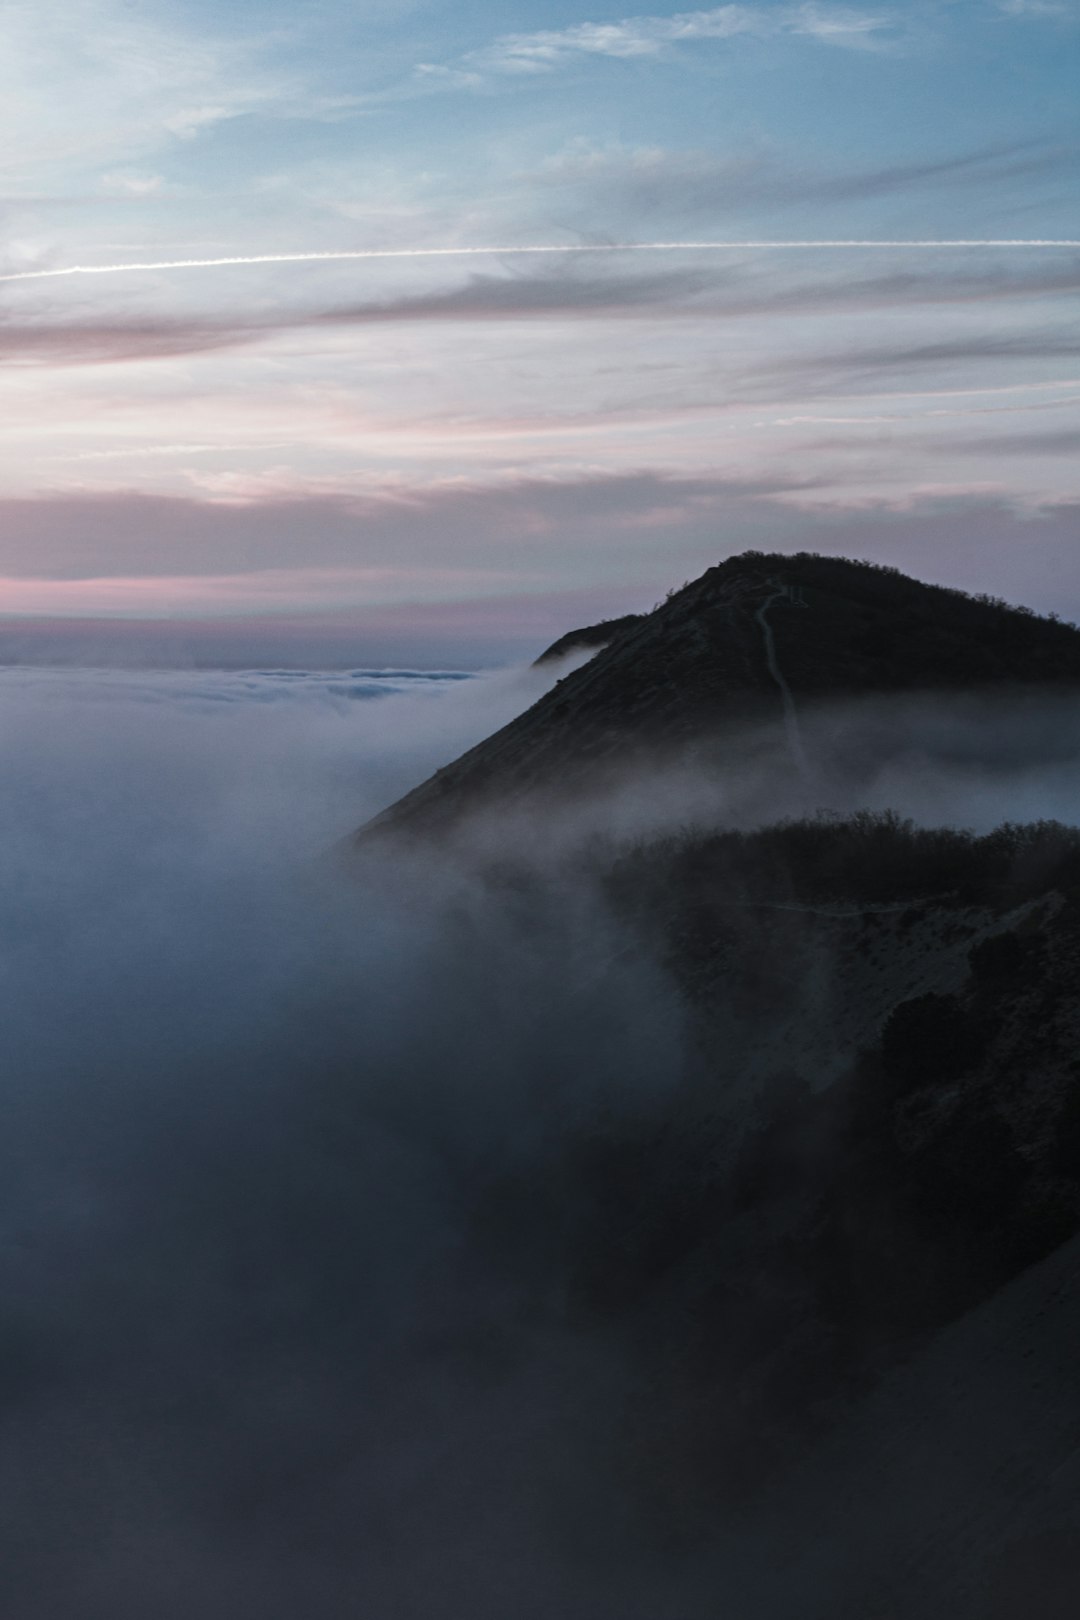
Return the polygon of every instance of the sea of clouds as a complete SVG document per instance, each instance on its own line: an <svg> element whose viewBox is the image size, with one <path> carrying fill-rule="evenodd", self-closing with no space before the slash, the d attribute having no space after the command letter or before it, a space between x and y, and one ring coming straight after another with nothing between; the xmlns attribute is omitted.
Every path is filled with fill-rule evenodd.
<svg viewBox="0 0 1080 1620"><path fill-rule="evenodd" d="M744 823L811 806L820 788L792 773L781 731L748 744L719 785L690 772L624 782L542 827L515 813L498 854L539 859L542 883L491 889L460 860L397 854L385 843L350 867L339 843L353 828L532 703L562 671L83 671L16 667L0 671L0 1521L3 1609L14 1620L221 1620L248 1613L266 1620L547 1620L712 1615L720 1588L749 1616L798 1613L741 1599L738 1557L705 1579L641 1518L642 1464L626 1461L641 1368L620 1337L563 1309L566 1279L543 1231L500 1193L615 1121L660 1118L683 1073L684 1011L660 964L619 932L569 854L583 835L614 826L626 838L713 814ZM828 784L834 802L890 803L919 816L989 825L1006 815L1063 814L1078 802L1080 726L1068 705L935 704L851 708L805 719L810 757L871 758L872 771Z"/></svg>
<svg viewBox="0 0 1080 1620"><path fill-rule="evenodd" d="M477 1189L530 1160L567 1121L664 1088L676 1066L677 1018L650 963L605 971L604 924L570 893L522 916L455 869L386 856L347 872L329 852L352 827L527 705L552 677L534 674L85 671L11 668L0 672L0 1110L0 1488L4 1610L14 1620L101 1620L350 1617L592 1616L615 1576L594 1544L617 1514L607 1445L612 1353L538 1324L531 1263L486 1253L475 1237Z"/></svg>

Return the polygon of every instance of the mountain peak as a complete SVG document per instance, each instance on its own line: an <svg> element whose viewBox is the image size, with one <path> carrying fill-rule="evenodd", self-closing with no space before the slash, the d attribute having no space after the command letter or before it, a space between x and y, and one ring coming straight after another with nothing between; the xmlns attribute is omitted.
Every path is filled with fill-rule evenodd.
<svg viewBox="0 0 1080 1620"><path fill-rule="evenodd" d="M890 567L809 553L771 554L750 551L727 559L673 592L653 612L571 632L542 655L541 662L597 644L602 650L562 679L530 709L383 813L370 827L432 833L478 805L547 790L576 788L605 767L626 767L649 754L673 758L736 727L762 722L785 726L794 762L803 768L797 713L811 705L889 695L1080 685L1080 629L991 598L917 581Z"/></svg>

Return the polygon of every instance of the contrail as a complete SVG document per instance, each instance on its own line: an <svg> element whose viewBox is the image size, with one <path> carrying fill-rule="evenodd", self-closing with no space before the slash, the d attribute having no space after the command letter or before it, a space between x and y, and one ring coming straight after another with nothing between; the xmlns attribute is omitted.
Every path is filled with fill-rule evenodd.
<svg viewBox="0 0 1080 1620"><path fill-rule="evenodd" d="M0 274L0 282L79 276L285 263L526 255L613 254L641 252L839 250L1048 249L1080 249L1080 239L968 239L880 240L839 239L835 240L763 240L626 242L593 244L500 245L370 249L281 253L66 266Z"/></svg>

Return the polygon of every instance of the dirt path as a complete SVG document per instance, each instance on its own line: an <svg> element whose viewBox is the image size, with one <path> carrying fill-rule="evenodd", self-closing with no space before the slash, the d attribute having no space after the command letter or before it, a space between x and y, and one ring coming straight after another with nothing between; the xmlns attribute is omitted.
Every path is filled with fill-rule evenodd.
<svg viewBox="0 0 1080 1620"><path fill-rule="evenodd" d="M770 582L774 587L772 592L758 607L754 617L762 630L768 669L781 694L785 731L790 751L800 774L808 780L813 773L803 745L796 706L791 691L780 667L776 652L774 632L768 618L768 610L775 601L785 599L794 605L803 606L802 600L795 596L791 587Z"/></svg>

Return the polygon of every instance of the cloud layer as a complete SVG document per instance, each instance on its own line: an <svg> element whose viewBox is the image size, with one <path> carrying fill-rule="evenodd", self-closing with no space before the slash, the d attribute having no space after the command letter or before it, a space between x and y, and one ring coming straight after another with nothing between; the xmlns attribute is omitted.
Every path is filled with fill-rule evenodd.
<svg viewBox="0 0 1080 1620"><path fill-rule="evenodd" d="M485 856L513 856L516 883L485 885L461 862L399 855L345 871L324 850L341 832L530 701L536 675L440 682L400 673L380 699L370 676L0 670L0 740L8 766L0 788L0 1042L2 1046L0 1468L5 1599L20 1620L93 1612L120 1620L298 1616L466 1620L527 1620L714 1616L718 1598L766 1620L792 1613L792 1592L759 1548L791 1543L770 1520L731 1516L725 1484L746 1485L744 1377L775 1338L775 1297L744 1313L745 1230L709 1266L744 1261L703 1375L694 1373L707 1306L684 1292L673 1314L665 1244L685 1227L686 1159L678 1153L678 1203L649 1205L648 1146L670 1130L687 1042L684 1005L645 945L617 928L578 857L596 827L579 813L488 839ZM1005 710L999 703L861 708L823 717L820 738L900 739L901 756L870 785L870 799L980 824L1075 805L1080 751L1075 706ZM737 820L786 807L768 762L784 745L780 728L752 743L723 782L638 780L620 806L628 835L722 801ZM602 1269L592 1309L576 1236L589 1240L586 1259L622 1275L628 1208L646 1232L624 1275L642 1284L625 1304ZM837 1539L815 1540L807 1568L820 1570L822 1547L849 1574L852 1522L845 1490ZM740 1093L708 1071L710 1112ZM780 1524L806 1525L801 1502ZM554 822L560 862L546 866Z"/></svg>
<svg viewBox="0 0 1080 1620"><path fill-rule="evenodd" d="M665 1084L663 1058L675 1028L652 970L624 969L617 989L504 916L497 927L481 892L444 871L389 869L347 882L318 861L327 839L528 698L482 681L355 702L308 688L299 703L282 677L221 678L86 678L4 673L3 745L14 770L0 793L5 931L0 989L4 1059L4 1360L0 1373L6 1598L23 1620L94 1606L113 1615L225 1616L253 1603L265 1617L428 1611L433 1593L451 1615L495 1615L525 1561L538 1567L517 1612L582 1614L616 1576L606 1560L582 1573L545 1511L578 1469L607 1478L602 1432L579 1443L562 1384L590 1393L615 1369L599 1342L550 1343L518 1314L532 1278L510 1287L499 1263L470 1239L473 1190L492 1169L527 1162L552 1124L599 1109L618 1081L621 1108ZM519 1465L525 1454L555 1473L541 1483ZM536 1424L563 1436L551 1449Z"/></svg>
<svg viewBox="0 0 1080 1620"><path fill-rule="evenodd" d="M1 505L0 573L9 614L160 616L160 629L110 637L104 627L36 627L25 617L0 618L0 661L48 656L71 662L69 643L86 646L89 662L118 659L205 661L204 644L230 664L229 634L264 660L325 659L339 665L419 656L421 667L448 660L467 668L515 656L533 657L566 629L616 613L649 608L668 589L739 549L814 550L904 564L926 579L982 589L1080 619L1080 594L1072 575L1078 506L1076 500L1043 501L1025 512L1000 493L996 468L967 444L967 490L939 478L884 500L872 487L858 494L809 478L675 478L652 471L554 481L518 481L499 488L453 484L410 499L249 495L223 503L125 495L75 496ZM763 431L800 444L817 463L867 451L859 436L893 429L856 420L854 445L827 416ZM1007 458L1029 454L1047 488L1047 465L1067 464L1067 448L1048 459L1037 437L1025 449L1006 443ZM941 468L941 448L917 416L910 429L928 468ZM178 606L207 625L187 638L168 618ZM309 634L287 615L314 614ZM236 623L255 601L264 615ZM296 562L297 534L306 537L303 563ZM656 562L657 537L664 537L664 558ZM423 596L414 575L424 566Z"/></svg>
<svg viewBox="0 0 1080 1620"><path fill-rule="evenodd" d="M897 27L892 16L845 7L813 4L768 8L731 4L705 10L667 15L644 15L602 23L586 22L565 28L504 35L489 46L467 54L452 65L424 64L416 70L423 82L447 88L470 88L480 85L488 75L529 75L562 69L585 57L606 57L625 61L654 57L669 48L706 41L722 41L742 37L762 39L782 37L807 38L820 43L859 49L874 48L881 34L887 34Z"/></svg>

